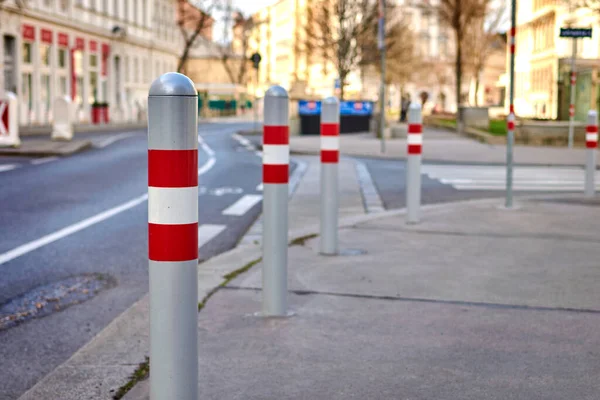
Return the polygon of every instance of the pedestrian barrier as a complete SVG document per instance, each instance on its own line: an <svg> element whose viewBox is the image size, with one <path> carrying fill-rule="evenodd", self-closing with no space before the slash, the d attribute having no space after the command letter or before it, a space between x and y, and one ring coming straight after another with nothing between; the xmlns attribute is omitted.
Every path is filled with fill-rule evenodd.
<svg viewBox="0 0 600 400"><path fill-rule="evenodd" d="M11 92L6 92L0 96L0 147L17 147L21 144L19 136L18 117L18 105L17 96Z"/></svg>
<svg viewBox="0 0 600 400"><path fill-rule="evenodd" d="M411 224L418 223L420 218L421 186L422 138L422 120L421 105L417 103L413 103L409 106L408 117L407 152L406 197L407 222Z"/></svg>
<svg viewBox="0 0 600 400"><path fill-rule="evenodd" d="M321 187L320 245L320 250L321 254L330 255L334 255L338 253L338 209L339 205L338 192L338 172L340 140L339 135L340 114L339 105L339 100L335 97L328 97L322 102L321 123L321 169L320 173Z"/></svg>
<svg viewBox="0 0 600 400"><path fill-rule="evenodd" d="M596 110L590 110L588 113L588 123L586 129L586 162L585 185L585 197L594 197L595 193L595 182L596 160L596 150L598 142L598 116Z"/></svg>
<svg viewBox="0 0 600 400"><path fill-rule="evenodd" d="M177 73L166 73L152 83L148 99L148 214L150 291L150 358L151 362L150 387L150 398L154 400L175 399L188 400L198 400L197 308L198 302L198 277L197 273L198 257L198 154L197 95L193 82L184 75Z"/></svg>
<svg viewBox="0 0 600 400"><path fill-rule="evenodd" d="M288 191L289 169L289 99L287 91L279 86L273 86L265 92L264 103L263 154L263 264L262 275L263 293L262 311L264 316L287 316L287 268L288 234Z"/></svg>
<svg viewBox="0 0 600 400"><path fill-rule="evenodd" d="M62 97L57 97L53 103L53 110L54 118L52 127L51 140L72 140L73 136L73 113L71 100L67 95Z"/></svg>

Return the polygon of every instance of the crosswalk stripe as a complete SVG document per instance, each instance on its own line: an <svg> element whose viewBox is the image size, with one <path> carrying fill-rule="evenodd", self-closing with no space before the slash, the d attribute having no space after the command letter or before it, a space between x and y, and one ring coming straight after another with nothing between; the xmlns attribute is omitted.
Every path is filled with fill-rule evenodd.
<svg viewBox="0 0 600 400"><path fill-rule="evenodd" d="M458 190L505 190L506 180L506 171L504 166L479 166L457 165L423 165L422 172L430 178L439 180L441 183L449 185ZM513 189L519 191L579 191L584 189L584 169L575 167L519 167L514 170L513 181ZM596 172L597 180L600 183L600 172Z"/></svg>

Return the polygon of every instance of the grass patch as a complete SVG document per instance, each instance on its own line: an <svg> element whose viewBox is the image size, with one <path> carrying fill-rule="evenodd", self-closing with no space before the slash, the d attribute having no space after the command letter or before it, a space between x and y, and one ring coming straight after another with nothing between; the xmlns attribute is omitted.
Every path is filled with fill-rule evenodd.
<svg viewBox="0 0 600 400"><path fill-rule="evenodd" d="M242 267L233 271L229 273L224 276L224 280L221 284L214 288L206 294L202 301L198 303L198 311L201 311L205 306L208 301L215 293L234 279L238 276L246 272L250 269L255 265L262 261L262 257L260 257L252 261L251 261Z"/></svg>
<svg viewBox="0 0 600 400"><path fill-rule="evenodd" d="M489 131L492 135L497 136L506 136L507 134L507 124L505 120L491 119L489 125Z"/></svg>
<svg viewBox="0 0 600 400"><path fill-rule="evenodd" d="M145 361L139 364L137 368L129 378L129 381L124 385L118 389L117 393L113 396L113 400L119 400L123 398L137 383L144 380L148 378L150 369L149 357L145 357Z"/></svg>
<svg viewBox="0 0 600 400"><path fill-rule="evenodd" d="M317 234L307 234L309 235L302 236L294 239L289 243L289 247L296 246L304 246L306 242L307 241L315 238L319 235Z"/></svg>

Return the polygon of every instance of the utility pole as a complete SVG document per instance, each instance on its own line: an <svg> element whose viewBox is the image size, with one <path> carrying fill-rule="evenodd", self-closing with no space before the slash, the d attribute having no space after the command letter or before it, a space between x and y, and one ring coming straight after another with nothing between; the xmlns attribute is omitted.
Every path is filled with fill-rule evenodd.
<svg viewBox="0 0 600 400"><path fill-rule="evenodd" d="M574 135L574 127L575 107L576 75L576 63L577 41L576 37L572 37L572 50L571 61L570 70L571 68L570 77L570 95L569 116L569 120L568 147L571 148L573 147ZM569 11L572 18L573 8L573 4L572 0L569 0Z"/></svg>
<svg viewBox="0 0 600 400"><path fill-rule="evenodd" d="M379 0L378 38L378 46L381 56L381 72L380 95L380 122L381 152L385 153L386 149L385 144L385 120L386 122L385 113L385 87L386 65L385 36L385 25L384 27L385 19L385 0Z"/></svg>
<svg viewBox="0 0 600 400"><path fill-rule="evenodd" d="M512 208L513 204L513 154L514 132L515 121L514 100L515 51L516 39L516 0L511 0L511 16L510 51L510 70L509 93L509 113L508 122L506 164L506 195L505 204L506 208Z"/></svg>

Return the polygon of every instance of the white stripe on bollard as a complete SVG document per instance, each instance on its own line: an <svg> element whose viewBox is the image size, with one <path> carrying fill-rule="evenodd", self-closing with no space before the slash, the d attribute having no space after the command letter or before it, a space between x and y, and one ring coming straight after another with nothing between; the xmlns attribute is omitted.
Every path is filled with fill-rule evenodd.
<svg viewBox="0 0 600 400"><path fill-rule="evenodd" d="M339 152L340 143L339 132L340 115L339 112L339 100L335 97L329 97L324 99L322 103L321 124L321 172L320 176L321 182L321 207L320 230L320 253L326 255L334 255L338 253L338 211L339 207L338 190L338 174Z"/></svg>
<svg viewBox="0 0 600 400"><path fill-rule="evenodd" d="M262 283L263 287L262 312L263 316L287 316L287 262L288 240L288 197L289 165L289 99L287 91L279 86L273 86L265 92L264 103L263 154L263 256Z"/></svg>
<svg viewBox="0 0 600 400"><path fill-rule="evenodd" d="M150 376L150 400L172 399L198 400L197 308L198 225L198 181L197 94L193 82L183 74L168 73L161 76L152 83L148 99L148 175L149 225L150 325L150 357L152 368Z"/></svg>
<svg viewBox="0 0 600 400"><path fill-rule="evenodd" d="M411 103L408 112L407 156L406 179L406 198L407 222L411 224L418 223L420 218L421 186L421 176L422 130L422 124L421 105L417 103Z"/></svg>
<svg viewBox="0 0 600 400"><path fill-rule="evenodd" d="M284 165L289 165L289 145L263 145L263 163L267 164Z"/></svg>
<svg viewBox="0 0 600 400"><path fill-rule="evenodd" d="M586 129L586 160L585 187L584 192L586 197L594 197L595 193L595 183L596 161L596 150L598 143L598 113L594 110L590 110L588 113L588 123Z"/></svg>

